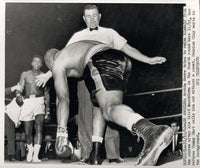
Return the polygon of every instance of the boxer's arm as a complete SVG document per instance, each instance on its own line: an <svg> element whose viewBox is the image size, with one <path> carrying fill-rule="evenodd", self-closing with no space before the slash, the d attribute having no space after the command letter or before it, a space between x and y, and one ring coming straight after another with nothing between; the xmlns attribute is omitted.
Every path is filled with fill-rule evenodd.
<svg viewBox="0 0 200 168"><path fill-rule="evenodd" d="M49 79L52 77L52 72L49 70L48 72L40 75L36 76L36 81L35 81L37 86L41 86L44 87Z"/></svg>
<svg viewBox="0 0 200 168"><path fill-rule="evenodd" d="M23 72L20 77L20 80L18 84L18 88L16 88L15 92L16 96L19 95L21 95L23 91L25 86L25 82L26 72Z"/></svg>
<svg viewBox="0 0 200 168"><path fill-rule="evenodd" d="M45 120L49 120L50 118L50 98L49 87L46 86L44 89L45 104L46 105L45 110Z"/></svg>
<svg viewBox="0 0 200 168"><path fill-rule="evenodd" d="M19 86L16 90L15 92L16 96L16 103L20 106L24 105L23 104L23 100L22 93L25 86L25 82L26 72L23 72L21 75L20 80L18 84Z"/></svg>
<svg viewBox="0 0 200 168"><path fill-rule="evenodd" d="M128 44L127 43L122 47L121 51L122 51L126 54L132 58L142 62L147 63L152 65L157 64L161 64L165 62L166 60L166 58L158 56L156 57L149 57L143 54L138 50L137 49L132 47Z"/></svg>
<svg viewBox="0 0 200 168"><path fill-rule="evenodd" d="M5 96L11 96L13 92L17 91L15 90L20 90L21 88L19 84L19 83L16 85L11 87L5 88Z"/></svg>
<svg viewBox="0 0 200 168"><path fill-rule="evenodd" d="M21 90L21 87L19 83L16 83L18 84L12 87L11 88L11 92L14 92L16 90Z"/></svg>

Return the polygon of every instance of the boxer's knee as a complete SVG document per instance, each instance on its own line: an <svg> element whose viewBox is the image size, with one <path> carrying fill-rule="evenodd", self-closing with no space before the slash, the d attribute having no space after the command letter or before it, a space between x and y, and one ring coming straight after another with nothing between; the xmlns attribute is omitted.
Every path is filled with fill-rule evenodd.
<svg viewBox="0 0 200 168"><path fill-rule="evenodd" d="M108 121L112 121L111 118L112 114L115 113L115 114L120 111L129 111L134 112L129 106L122 104L115 104L113 105L108 105L103 108L103 115L104 119L106 119Z"/></svg>
<svg viewBox="0 0 200 168"><path fill-rule="evenodd" d="M110 114L112 109L112 105L108 105L104 107L103 110L103 116L105 120L110 121Z"/></svg>

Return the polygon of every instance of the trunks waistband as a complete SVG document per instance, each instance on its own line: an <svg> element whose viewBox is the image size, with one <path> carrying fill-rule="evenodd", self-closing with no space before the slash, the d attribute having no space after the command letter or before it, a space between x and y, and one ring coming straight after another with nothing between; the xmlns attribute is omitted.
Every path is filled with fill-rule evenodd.
<svg viewBox="0 0 200 168"><path fill-rule="evenodd" d="M30 95L28 96L23 97L26 98L34 98L43 97L45 96L39 95Z"/></svg>

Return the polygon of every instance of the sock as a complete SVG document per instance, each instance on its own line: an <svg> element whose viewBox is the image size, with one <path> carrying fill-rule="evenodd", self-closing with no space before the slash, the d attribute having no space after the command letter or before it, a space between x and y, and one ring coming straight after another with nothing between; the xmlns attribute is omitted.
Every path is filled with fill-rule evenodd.
<svg viewBox="0 0 200 168"><path fill-rule="evenodd" d="M103 142L103 138L99 136L92 136L92 142L98 142L102 143Z"/></svg>
<svg viewBox="0 0 200 168"><path fill-rule="evenodd" d="M132 131L132 128L133 124L137 124L135 123L142 119L144 119L144 117L143 117L137 113L133 113L132 117L129 118L127 122L126 127L129 131Z"/></svg>

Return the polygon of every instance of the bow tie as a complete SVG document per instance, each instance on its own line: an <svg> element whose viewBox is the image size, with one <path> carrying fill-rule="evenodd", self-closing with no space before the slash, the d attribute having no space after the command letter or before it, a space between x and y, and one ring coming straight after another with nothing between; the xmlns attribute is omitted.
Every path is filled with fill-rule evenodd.
<svg viewBox="0 0 200 168"><path fill-rule="evenodd" d="M96 28L89 28L90 31L97 30L98 30L98 27L94 27Z"/></svg>

